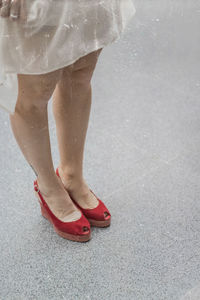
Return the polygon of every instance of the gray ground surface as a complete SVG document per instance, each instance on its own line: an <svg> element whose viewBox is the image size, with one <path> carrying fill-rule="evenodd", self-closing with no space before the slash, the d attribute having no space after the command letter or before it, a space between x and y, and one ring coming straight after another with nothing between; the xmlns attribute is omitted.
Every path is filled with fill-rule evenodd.
<svg viewBox="0 0 200 300"><path fill-rule="evenodd" d="M200 185L200 162L199 158L200 144L200 72L199 68L200 54L200 1L135 0L137 14L128 27L127 31L120 40L105 48L100 57L93 79L93 103L85 150L84 170L86 181L106 204L112 213L112 226L106 229L92 229L92 239L87 243L81 244L65 240L56 235L50 225L40 214L39 206L33 191L34 174L22 155L11 132L8 116L4 111L0 112L1 131L0 136L0 268L0 299L145 299L200 299L200 203L199 199ZM50 101L49 109L52 149L55 168L59 160L55 130Z"/></svg>

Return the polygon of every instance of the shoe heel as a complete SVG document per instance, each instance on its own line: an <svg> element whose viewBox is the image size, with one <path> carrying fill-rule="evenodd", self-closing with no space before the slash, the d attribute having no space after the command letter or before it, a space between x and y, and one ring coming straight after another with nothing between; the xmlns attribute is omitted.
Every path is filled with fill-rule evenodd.
<svg viewBox="0 0 200 300"><path fill-rule="evenodd" d="M41 213L44 218L48 219L48 217L44 209L43 208L43 207L40 202Z"/></svg>
<svg viewBox="0 0 200 300"><path fill-rule="evenodd" d="M40 199L38 194L35 190L35 194L38 201L40 205L41 213L44 218L48 219L48 217L44 209L42 204L41 203L41 199Z"/></svg>

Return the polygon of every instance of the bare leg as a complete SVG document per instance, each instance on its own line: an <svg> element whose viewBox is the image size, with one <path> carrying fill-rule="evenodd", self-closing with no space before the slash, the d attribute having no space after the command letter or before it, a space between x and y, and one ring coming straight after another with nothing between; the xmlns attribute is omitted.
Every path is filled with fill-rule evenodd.
<svg viewBox="0 0 200 300"><path fill-rule="evenodd" d="M93 208L97 206L98 202L94 195L90 191L83 177L83 159L84 147L88 125L91 106L92 91L91 86L91 79L100 53L102 49L100 49L81 58L72 65L71 68L63 69L63 73L61 79L57 85L53 95L53 111L56 124L57 135L59 147L60 157L59 171L62 181L72 197L84 208Z"/></svg>
<svg viewBox="0 0 200 300"><path fill-rule="evenodd" d="M47 108L48 102L62 73L60 70L42 75L28 75L18 74L18 81L19 91L15 113L10 115L10 120L12 129L17 142L26 159L38 177L38 184L42 194L50 207L57 217L63 220L70 221L79 219L81 215L71 200L68 194L59 181L54 169L52 159L50 145Z"/></svg>

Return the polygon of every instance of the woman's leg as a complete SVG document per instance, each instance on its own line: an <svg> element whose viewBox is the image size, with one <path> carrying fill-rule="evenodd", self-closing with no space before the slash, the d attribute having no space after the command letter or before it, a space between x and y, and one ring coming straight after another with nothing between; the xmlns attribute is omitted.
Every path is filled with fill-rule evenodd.
<svg viewBox="0 0 200 300"><path fill-rule="evenodd" d="M76 61L70 68L63 69L61 80L58 83L53 95L53 111L56 124L57 135L59 147L60 157L59 172L63 182L73 198L84 208L93 208L97 206L98 202L95 196L90 191L83 177L83 153L91 106L92 91L91 86L91 79L100 53L102 49L92 52Z"/></svg>
<svg viewBox="0 0 200 300"><path fill-rule="evenodd" d="M81 215L71 200L68 194L61 184L56 175L53 165L51 153L48 123L48 113L47 108L48 102L62 73L62 69L42 75L28 75L18 74L18 84L19 90L15 113L10 115L10 120L13 133L20 148L26 159L38 177L38 185L48 204L57 217L63 220L70 221L79 219Z"/></svg>

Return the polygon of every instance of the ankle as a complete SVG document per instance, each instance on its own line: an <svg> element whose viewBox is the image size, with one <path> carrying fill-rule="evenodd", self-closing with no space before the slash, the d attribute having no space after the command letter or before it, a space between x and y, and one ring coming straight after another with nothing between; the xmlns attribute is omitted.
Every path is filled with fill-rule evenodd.
<svg viewBox="0 0 200 300"><path fill-rule="evenodd" d="M59 165L58 170L60 176L66 183L74 185L83 184L84 180L81 172L79 171L73 170L68 168L64 168L60 166Z"/></svg>
<svg viewBox="0 0 200 300"><path fill-rule="evenodd" d="M61 186L60 185L57 177L54 177L56 178L48 181L45 180L45 181L40 178L37 178L38 185L39 189L43 195L43 196L48 197L53 194L59 190L61 190Z"/></svg>

